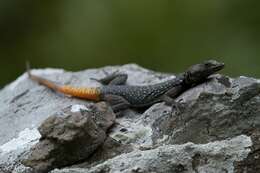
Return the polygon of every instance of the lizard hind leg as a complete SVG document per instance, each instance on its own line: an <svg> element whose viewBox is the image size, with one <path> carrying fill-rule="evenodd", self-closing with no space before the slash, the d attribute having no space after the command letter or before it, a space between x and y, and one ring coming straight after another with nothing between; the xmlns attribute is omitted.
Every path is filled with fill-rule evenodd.
<svg viewBox="0 0 260 173"><path fill-rule="evenodd" d="M104 85L124 85L126 83L128 76L127 74L119 73L115 73L111 74L103 78L99 79L92 78L90 79L95 80L99 82Z"/></svg>
<svg viewBox="0 0 260 173"><path fill-rule="evenodd" d="M103 100L109 103L112 108L112 110L117 114L121 114L119 113L129 108L130 107L130 103L125 99L121 96L114 95L110 94L103 96Z"/></svg>

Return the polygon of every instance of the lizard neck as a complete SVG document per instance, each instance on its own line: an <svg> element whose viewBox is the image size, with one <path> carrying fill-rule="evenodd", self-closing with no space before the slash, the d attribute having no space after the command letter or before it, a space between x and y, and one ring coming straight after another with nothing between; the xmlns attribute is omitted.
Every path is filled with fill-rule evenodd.
<svg viewBox="0 0 260 173"><path fill-rule="evenodd" d="M160 83L153 85L157 90L164 90L166 91L176 86L183 85L184 83L182 82L184 82L183 78L184 80L184 75L180 74L181 75L178 75L174 78Z"/></svg>
<svg viewBox="0 0 260 173"><path fill-rule="evenodd" d="M197 76L192 73L189 71L185 72L183 74L183 85L189 87L190 87L197 84L201 83L202 81L206 79L204 76Z"/></svg>

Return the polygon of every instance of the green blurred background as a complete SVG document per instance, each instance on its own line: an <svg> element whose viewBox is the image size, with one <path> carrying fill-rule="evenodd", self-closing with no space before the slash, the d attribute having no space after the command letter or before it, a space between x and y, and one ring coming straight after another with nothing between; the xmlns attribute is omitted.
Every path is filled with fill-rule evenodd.
<svg viewBox="0 0 260 173"><path fill-rule="evenodd" d="M26 0L1 0L0 5L0 55L1 59L0 76L0 88L15 79L24 72L26 59L30 61L33 67L39 68L50 67L62 68L75 71L108 65L129 63L133 62L154 70L177 73L182 71L188 66L206 59L213 58L225 62L226 67L223 73L233 76L244 75L256 77L260 77L260 33L260 0L254 0L156 0L80 0L76 1L68 0L46 1Z"/></svg>

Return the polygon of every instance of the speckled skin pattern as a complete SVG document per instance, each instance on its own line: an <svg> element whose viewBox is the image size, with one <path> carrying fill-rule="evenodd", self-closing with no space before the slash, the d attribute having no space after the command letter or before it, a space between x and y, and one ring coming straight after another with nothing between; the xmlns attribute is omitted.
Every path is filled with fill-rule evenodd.
<svg viewBox="0 0 260 173"><path fill-rule="evenodd" d="M177 95L185 90L197 84L205 81L207 77L216 72L220 70L224 67L224 64L213 60L209 60L199 64L194 65L187 69L184 73L179 75L175 78L164 82L152 85L142 86L137 86L115 85L109 85L99 88L100 92L100 97L103 101L102 97L109 95L114 95L123 97L131 106L136 107L140 107L150 105L156 102L161 101L162 96L170 90L179 87L175 92L180 92L174 94ZM170 96L172 95L167 95Z"/></svg>
<svg viewBox="0 0 260 173"><path fill-rule="evenodd" d="M109 102L119 109L125 108L125 106L138 107L147 106L160 101L164 101L168 102L185 90L197 84L205 81L207 77L223 68L224 64L214 60L210 60L202 63L194 65L189 68L183 73L182 73L175 78L167 81L152 85L140 86L133 86L121 85L127 80L127 75L120 75L114 74L110 75L105 78L97 81L99 81L104 84L108 84L101 87L96 88L80 87L75 87L64 85L59 85L49 80L34 75L30 73L30 69L28 67L28 74L31 79L49 88L62 93L65 94L85 99L97 101L103 100Z"/></svg>
<svg viewBox="0 0 260 173"><path fill-rule="evenodd" d="M102 96L110 94L110 95L114 95L121 96L128 101L131 105L135 107L139 107L152 104L153 103L157 101L158 101L159 97L172 88L179 85L183 84L183 76L180 76L173 79L160 83L152 85L141 86L137 86L117 85L110 85L104 86L100 88L101 94L101 99L102 101Z"/></svg>

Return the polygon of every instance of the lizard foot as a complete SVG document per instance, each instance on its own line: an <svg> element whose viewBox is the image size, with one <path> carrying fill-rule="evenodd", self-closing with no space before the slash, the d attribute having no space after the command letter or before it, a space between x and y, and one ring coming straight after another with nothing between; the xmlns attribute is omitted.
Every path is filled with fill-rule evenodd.
<svg viewBox="0 0 260 173"><path fill-rule="evenodd" d="M173 103L172 101L171 108L172 115L174 113L176 115L180 115L183 111L185 107L184 106L181 102L178 102L174 101Z"/></svg>
<svg viewBox="0 0 260 173"><path fill-rule="evenodd" d="M100 79L92 78L89 79L94 80L104 85L123 85L125 84L128 77L128 75L123 73L115 72L111 74L106 76L106 77Z"/></svg>

